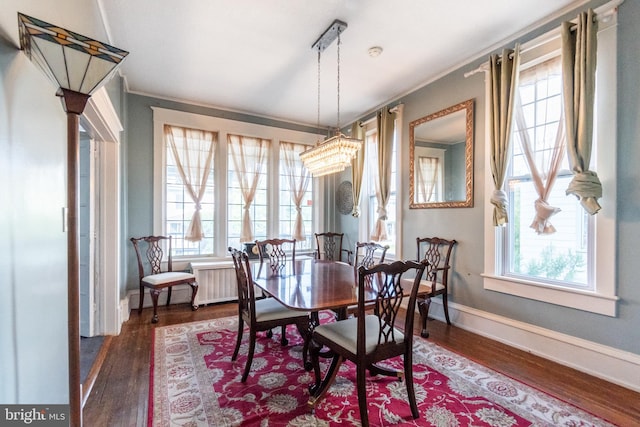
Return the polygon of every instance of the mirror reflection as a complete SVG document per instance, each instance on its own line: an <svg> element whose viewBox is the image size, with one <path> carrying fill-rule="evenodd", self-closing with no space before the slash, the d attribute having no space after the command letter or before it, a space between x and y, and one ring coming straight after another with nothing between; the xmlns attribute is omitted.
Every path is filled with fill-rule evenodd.
<svg viewBox="0 0 640 427"><path fill-rule="evenodd" d="M416 120L410 123L410 208L472 207L473 203L473 100L469 100Z"/></svg>

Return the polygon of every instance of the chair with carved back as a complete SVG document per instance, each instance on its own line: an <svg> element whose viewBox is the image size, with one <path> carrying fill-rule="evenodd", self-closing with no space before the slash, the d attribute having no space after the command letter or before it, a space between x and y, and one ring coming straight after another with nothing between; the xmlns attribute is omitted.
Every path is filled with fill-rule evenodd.
<svg viewBox="0 0 640 427"><path fill-rule="evenodd" d="M362 266L369 268L376 264L383 263L389 246L387 245L382 245L376 242L357 242L355 246L354 265L356 268Z"/></svg>
<svg viewBox="0 0 640 427"><path fill-rule="evenodd" d="M192 310L197 310L198 306L195 302L198 286L194 275L186 272L173 272L172 259L172 236L147 236L138 238L132 237L131 241L135 250L138 266L140 295L138 313L142 312L145 287L149 289L153 305L153 312L152 323L158 322L157 308L159 295L164 288L168 289L167 300L167 307L170 303L173 286L182 285L189 285L192 289L191 302ZM162 266L166 254L166 267L163 271Z"/></svg>
<svg viewBox="0 0 640 427"><path fill-rule="evenodd" d="M440 295L442 296L442 300L444 313L447 324L451 325L448 307L448 280L450 275L451 265L451 257L453 249L457 242L456 240L450 240L437 237L416 237L417 251L416 260L427 260L428 266L420 285L419 294L420 300L418 306L420 310L422 329L421 335L426 338L428 335L426 325L431 298Z"/></svg>
<svg viewBox="0 0 640 427"><path fill-rule="evenodd" d="M335 379L340 366L345 359L353 362L356 367L356 382L360 414L362 426L368 426L366 371L373 375L387 375L405 379L408 400L413 418L419 417L413 384L412 358L413 352L413 316L405 316L403 325L398 314L404 296L401 281L402 275L410 270L414 275L407 307L408 312L415 310L418 287L427 262L420 263L413 261L396 261L390 264L378 264L368 269L363 266L358 268L358 312L356 317L317 326L313 332L310 347L311 360L315 376L315 383L309 387L310 395L308 404L312 409L319 403ZM376 365L379 361L403 355L404 368L403 372ZM374 314L367 314L369 300L365 301L365 283L369 283L377 287ZM331 356L331 363L324 377L321 376L319 359L322 349L326 349L324 355Z"/></svg>
<svg viewBox="0 0 640 427"><path fill-rule="evenodd" d="M317 259L321 259L335 261L344 261L351 264L352 251L343 248L344 233L325 232L323 233L315 233L316 247L315 255ZM345 258L342 257L344 253Z"/></svg>
<svg viewBox="0 0 640 427"><path fill-rule="evenodd" d="M245 383L250 371L256 344L257 332L267 331L270 338L271 329L282 326L281 345L286 346L288 342L285 334L287 325L295 324L303 337L309 332L309 312L291 310L273 298L256 299L250 262L246 253L230 247L228 249L232 257L236 274L238 293L238 329L237 340L232 360L237 359L243 336L245 322L249 327L249 343L247 359L241 381ZM303 348L303 361L307 361L307 354L308 340L305 339L305 344Z"/></svg>
<svg viewBox="0 0 640 427"><path fill-rule="evenodd" d="M255 240L255 244L258 251L261 269L265 263L266 263L273 273L284 273L289 264L292 272L295 267L296 239L289 239L271 238L273 239Z"/></svg>

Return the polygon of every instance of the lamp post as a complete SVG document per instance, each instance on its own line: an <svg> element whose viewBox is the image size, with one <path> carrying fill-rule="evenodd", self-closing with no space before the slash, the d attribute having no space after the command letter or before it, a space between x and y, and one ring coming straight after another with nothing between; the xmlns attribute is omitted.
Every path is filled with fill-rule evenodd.
<svg viewBox="0 0 640 427"><path fill-rule="evenodd" d="M119 49L29 16L18 13L18 23L21 48L33 63L37 65L58 88L56 95L60 96L64 110L67 115L67 226L68 314L69 388L70 426L82 426L82 404L80 360L79 267L78 175L79 118L92 94L110 79L128 52Z"/></svg>

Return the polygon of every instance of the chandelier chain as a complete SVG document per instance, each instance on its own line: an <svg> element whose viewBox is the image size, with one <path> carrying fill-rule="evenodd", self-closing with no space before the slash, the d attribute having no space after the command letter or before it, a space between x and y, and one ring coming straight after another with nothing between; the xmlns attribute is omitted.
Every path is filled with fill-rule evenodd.
<svg viewBox="0 0 640 427"><path fill-rule="evenodd" d="M340 32L338 32L337 43L337 126L336 133L340 133L340 47L341 43Z"/></svg>
<svg viewBox="0 0 640 427"><path fill-rule="evenodd" d="M322 49L318 48L317 69L317 124L317 128L319 131L320 127L320 107L321 87L320 89L321 80L320 75L321 77L321 50ZM319 139L318 137L318 141L319 143Z"/></svg>

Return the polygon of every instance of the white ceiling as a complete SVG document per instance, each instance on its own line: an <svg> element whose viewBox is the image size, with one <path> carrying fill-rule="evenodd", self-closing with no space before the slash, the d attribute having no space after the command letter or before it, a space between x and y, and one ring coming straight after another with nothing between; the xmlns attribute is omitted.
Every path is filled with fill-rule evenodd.
<svg viewBox="0 0 640 427"><path fill-rule="evenodd" d="M310 47L335 18L349 24L341 38L341 125L345 124L405 95L449 71L489 53L523 31L585 3L585 0L406 0L399 1L365 0L187 0L3 0L0 6L0 36L18 46L17 11L99 40L131 52L120 69L130 92L222 108L311 125L317 123L317 53ZM335 126L337 119L337 46L335 42L321 55L321 126ZM378 45L384 49L378 58L369 57L368 48Z"/></svg>

